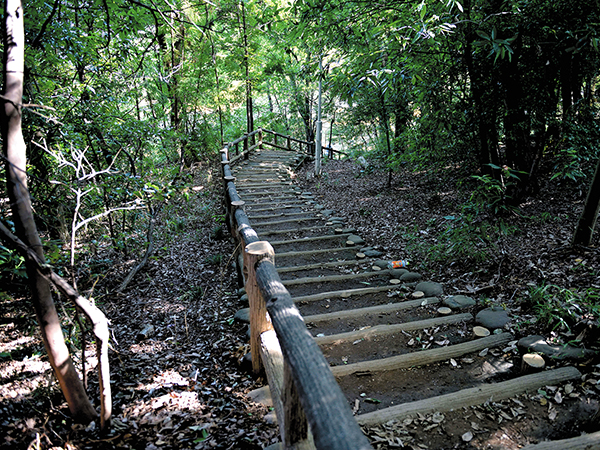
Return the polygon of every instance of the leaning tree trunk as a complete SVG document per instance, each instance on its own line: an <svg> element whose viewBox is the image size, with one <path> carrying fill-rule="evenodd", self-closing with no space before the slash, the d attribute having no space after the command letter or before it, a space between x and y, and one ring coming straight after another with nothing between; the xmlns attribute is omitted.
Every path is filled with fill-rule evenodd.
<svg viewBox="0 0 600 450"><path fill-rule="evenodd" d="M579 220L578 225L573 238L573 245L580 245L589 246L591 243L594 230L600 210L600 160L599 160L591 185L589 189L584 208Z"/></svg>
<svg viewBox="0 0 600 450"><path fill-rule="evenodd" d="M4 84L3 95L1 99L0 118L4 154L6 159L6 170L7 188L17 234L24 243L35 250L40 259L44 259L42 244L33 217L32 207L27 187L26 168L26 150L21 127L21 107L23 87L24 49L24 36L23 11L20 0L5 0L4 43ZM48 281L39 273L35 264L29 261L26 266L34 306L49 359L67 401L72 415L75 420L87 423L97 417L97 413L91 404L73 364L63 338L60 322L56 311Z"/></svg>

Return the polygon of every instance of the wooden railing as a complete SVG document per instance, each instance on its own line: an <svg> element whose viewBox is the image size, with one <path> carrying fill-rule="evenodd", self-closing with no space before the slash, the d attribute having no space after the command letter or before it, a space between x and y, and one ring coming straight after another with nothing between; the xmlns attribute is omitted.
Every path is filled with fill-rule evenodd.
<svg viewBox="0 0 600 450"><path fill-rule="evenodd" d="M310 147L310 143L260 129L241 137L221 149L221 163L228 227L239 244L238 267L244 268L237 275L243 280L250 304L251 349L253 369L257 373L265 369L280 429L283 444L285 449L353 450L372 448L353 417L351 410L323 355L306 326L290 295L283 285L275 268L273 247L267 242L259 240L257 233L253 230L244 209L244 203L238 195L230 166L242 158L247 158L252 150L264 147L263 132L276 135L275 143L269 145L289 151L293 142ZM284 137L288 147L278 145L277 137ZM256 144L249 145L256 134ZM239 152L239 143L244 145L244 150ZM237 150L236 155L231 157L230 152Z"/></svg>
<svg viewBox="0 0 600 450"><path fill-rule="evenodd" d="M305 154L312 157L315 153L315 141L310 142L294 138L274 131L263 129L259 129L247 134L226 145L229 154L234 156L230 159L232 163L245 156L259 146L259 143L283 150L294 151ZM322 154L331 159L335 159L336 155L338 159L350 156L346 153L331 147L322 146ZM273 136L273 142L263 140L266 134ZM255 135L258 135L258 142L251 144ZM242 150L240 150L240 144L242 144Z"/></svg>

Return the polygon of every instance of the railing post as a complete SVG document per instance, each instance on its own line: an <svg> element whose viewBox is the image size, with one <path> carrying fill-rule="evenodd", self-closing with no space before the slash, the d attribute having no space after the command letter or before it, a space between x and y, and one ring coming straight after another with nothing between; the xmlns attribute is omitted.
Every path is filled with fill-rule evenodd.
<svg viewBox="0 0 600 450"><path fill-rule="evenodd" d="M236 143L235 146L235 152L236 156L239 155L239 143Z"/></svg>
<svg viewBox="0 0 600 450"><path fill-rule="evenodd" d="M223 183L224 197L226 218L225 219L228 227L228 231L233 235L234 228L233 223L231 208L230 204L231 200L229 197L228 188L228 183L236 178L230 175L223 177Z"/></svg>
<svg viewBox="0 0 600 450"><path fill-rule="evenodd" d="M291 144L291 140L289 136L287 136L287 147L290 152L292 149Z"/></svg>
<svg viewBox="0 0 600 450"><path fill-rule="evenodd" d="M262 362L260 354L260 335L265 331L273 329L270 319L268 315L266 305L258 286L256 278L256 266L263 260L268 260L274 264L275 253L271 245L266 241L257 241L246 246L244 252L244 271L248 271L247 272L245 289L249 299L250 315L250 343L253 371L258 374L262 368Z"/></svg>
<svg viewBox="0 0 600 450"><path fill-rule="evenodd" d="M259 129L258 132L258 148L261 150L263 150L263 133L262 129Z"/></svg>
<svg viewBox="0 0 600 450"><path fill-rule="evenodd" d="M309 437L308 432L309 431L308 422L293 380L292 372L288 364L284 361L282 396L282 400L284 411L284 429L282 433L283 439L284 449L297 448L293 445L304 441ZM305 448L314 448L311 441L302 447Z"/></svg>
<svg viewBox="0 0 600 450"><path fill-rule="evenodd" d="M278 135L276 134L274 134L274 141L275 145L278 145Z"/></svg>
<svg viewBox="0 0 600 450"><path fill-rule="evenodd" d="M244 133L243 147L244 155L244 159L247 160L249 156L248 154L249 142L248 133Z"/></svg>

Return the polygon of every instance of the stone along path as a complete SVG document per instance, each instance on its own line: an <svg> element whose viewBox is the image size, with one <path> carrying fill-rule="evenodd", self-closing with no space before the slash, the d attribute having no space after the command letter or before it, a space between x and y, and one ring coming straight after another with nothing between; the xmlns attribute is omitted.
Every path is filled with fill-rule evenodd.
<svg viewBox="0 0 600 450"><path fill-rule="evenodd" d="M565 366L547 370L535 370L527 366L521 367L516 338L503 327L509 319L505 310L484 309L469 297L445 295L442 284L424 280L419 273L405 269L390 269L378 250L368 246L344 218L318 204L315 196L296 187L291 179L292 170L300 161L295 153L264 150L256 153L234 169L237 188L252 226L261 240L268 240L275 249L278 272L328 361L359 422L374 444L383 443L383 447L399 445L393 432L394 424L409 424L414 420L443 430L444 413L463 410L465 428L456 435L437 430L446 444L466 445L483 444L484 436L492 436L494 420L485 420L485 428L479 424L477 406L512 398L518 406L523 398L551 386L559 392L581 379L581 374L575 367ZM521 420L528 416L518 409L507 412L507 420ZM244 310L236 317L244 321ZM531 441L540 441L544 437L536 436Z"/></svg>

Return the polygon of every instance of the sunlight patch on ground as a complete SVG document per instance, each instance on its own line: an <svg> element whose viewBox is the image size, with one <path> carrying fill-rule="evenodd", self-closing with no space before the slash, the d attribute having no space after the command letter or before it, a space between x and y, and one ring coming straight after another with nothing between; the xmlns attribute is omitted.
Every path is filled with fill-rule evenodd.
<svg viewBox="0 0 600 450"><path fill-rule="evenodd" d="M11 352L16 350L17 348L22 347L28 344L33 344L36 338L32 336L22 336L16 339L6 342L0 342L0 353ZM9 331L8 329L5 331Z"/></svg>
<svg viewBox="0 0 600 450"><path fill-rule="evenodd" d="M9 399L12 401L18 400L30 395L39 387L46 387L53 377L50 365L47 361L42 361L38 355L33 357L24 359L23 361L8 361L0 364L0 399Z"/></svg>

